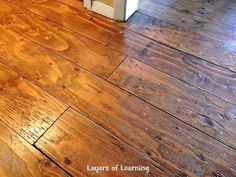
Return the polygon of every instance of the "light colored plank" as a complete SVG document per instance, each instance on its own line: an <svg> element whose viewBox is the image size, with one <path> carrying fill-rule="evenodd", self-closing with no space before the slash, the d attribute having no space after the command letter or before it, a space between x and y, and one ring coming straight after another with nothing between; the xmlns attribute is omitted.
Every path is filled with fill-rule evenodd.
<svg viewBox="0 0 236 177"><path fill-rule="evenodd" d="M124 55L83 36L66 29L55 24L38 16L28 12L10 3L4 1L0 3L3 5L0 8L1 13L0 16L2 19L0 23L4 25L5 27L13 30L19 33L43 46L73 62L95 74L103 78L107 78L112 72L120 63L124 59Z"/></svg>
<svg viewBox="0 0 236 177"><path fill-rule="evenodd" d="M91 74L69 62L38 46L23 38L17 34L9 30L3 31L0 25L0 32L6 40L4 42L6 47L1 47L1 61L21 73L33 82L78 110L91 120L100 125L110 132L131 145L141 152L147 155L161 165L169 169L174 175L185 176L211 176L217 174L228 176L235 176L235 166L236 162L235 151L223 145L217 141L177 120L173 117L167 114L139 99L119 89L113 85ZM203 123L204 131L208 131L212 127L205 127ZM222 102L222 106L227 106L227 103ZM214 115L219 116L216 109ZM218 98L211 97L213 100ZM3 40L0 38L2 44Z"/></svg>
<svg viewBox="0 0 236 177"><path fill-rule="evenodd" d="M69 177L63 171L47 158L30 145L28 144L14 132L5 125L0 121L0 131L1 129L0 138L0 176L3 177L41 177L45 176L56 177Z"/></svg>
<svg viewBox="0 0 236 177"><path fill-rule="evenodd" d="M103 129L90 121L86 118L72 109L68 109L56 124L54 124L50 130L36 143L36 146L45 152L74 176L87 176L116 177L120 176L124 177L143 176L173 176L169 173L161 170L154 166L150 161L135 150L109 133L108 133ZM124 166L142 166L144 169L140 171L134 171L128 172L122 171ZM88 168L90 169L95 166L104 166L107 168L99 172L93 171L89 171ZM112 171L112 167L117 165L118 163L119 167L117 171ZM123 166L121 170L121 165Z"/></svg>
<svg viewBox="0 0 236 177"><path fill-rule="evenodd" d="M50 126L63 112L67 107L65 104L59 101L48 94L44 91L20 76L16 73L10 69L0 64L0 119L31 143L34 143Z"/></svg>

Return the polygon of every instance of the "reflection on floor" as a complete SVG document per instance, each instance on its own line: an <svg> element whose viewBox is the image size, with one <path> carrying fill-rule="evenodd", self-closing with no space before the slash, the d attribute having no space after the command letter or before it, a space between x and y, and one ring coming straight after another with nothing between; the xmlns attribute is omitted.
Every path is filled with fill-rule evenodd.
<svg viewBox="0 0 236 177"><path fill-rule="evenodd" d="M197 176L232 177L236 176L236 32L236 2L229 0L202 1L192 0L140 0L139 10L126 23L116 22L84 9L82 0L50 0L38 1L0 0L0 166L0 177L85 176L119 177L124 176L136 177L145 176Z"/></svg>

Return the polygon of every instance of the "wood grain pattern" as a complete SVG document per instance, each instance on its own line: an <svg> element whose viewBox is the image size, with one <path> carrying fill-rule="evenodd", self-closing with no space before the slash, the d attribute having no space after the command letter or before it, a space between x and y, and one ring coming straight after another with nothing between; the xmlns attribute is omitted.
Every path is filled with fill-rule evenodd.
<svg viewBox="0 0 236 177"><path fill-rule="evenodd" d="M218 41L205 35L196 33L186 29L172 25L151 17L142 15L137 13L130 21L127 28L128 28L143 35L151 38L168 45L172 47L177 48L183 51L208 61L224 67L229 69L233 71L236 71L235 63L236 53L234 42L231 42L231 44L227 44L222 41ZM224 31L222 28L221 32L223 33ZM220 33L216 35L221 36ZM232 39L234 41L236 40Z"/></svg>
<svg viewBox="0 0 236 177"><path fill-rule="evenodd" d="M160 3L173 8L178 12L182 12L184 15L184 12L187 16L189 13L193 15L196 15L221 25L227 25L227 26L235 28L236 26L235 21L236 15L235 11L236 9L236 5L235 1L229 0L223 0L225 1L219 0L209 1L205 0L201 1L197 0L140 0L140 11L144 12L145 13L150 14L150 8L153 9ZM153 14L156 12L154 11L151 13Z"/></svg>
<svg viewBox="0 0 236 177"><path fill-rule="evenodd" d="M129 53L129 55L133 56L137 59L172 76L204 90L234 104L236 101L236 91L235 72L223 68L193 56L159 44L153 41L149 41L149 43L142 49L138 55ZM153 18L148 17L141 14L135 14L130 20L127 27L135 31L169 45L173 45L173 47L182 49L187 52L196 54L197 56L209 59L209 61L220 64L233 70L234 70L236 57L235 52L230 53L222 47L222 43L215 44L215 41L209 38L207 40L203 40L205 36L188 31L189 30L184 31L179 28L176 32L176 27L167 23L159 21ZM127 26L107 19L93 13L87 12L101 21L112 26L120 27ZM147 1L141 1L140 7L146 6L152 4ZM200 44L202 39L205 44ZM187 5L192 1L188 1ZM205 4L209 2L201 2ZM205 53L209 53L206 57ZM219 56L219 60L215 59ZM147 5L143 5L144 2ZM151 6L155 8L155 5Z"/></svg>
<svg viewBox="0 0 236 177"><path fill-rule="evenodd" d="M98 18L98 16L93 16L90 14L51 0L37 2L33 1L22 2L17 0L9 0L35 13L82 34L114 49L118 50L123 53L134 57L141 53L142 50L147 46L153 46L152 50L156 45L158 49L158 42L157 44L150 40L130 31L125 29L122 25L113 22L104 18ZM141 14L137 14L139 19L131 18L131 22L128 24L127 28L164 43L177 48L201 58L219 65L224 66L234 71L236 71L234 58L236 57L235 45L225 43L225 41L229 41L233 40L233 44L235 39L233 34L235 33L234 31L228 32L224 28L224 35L221 29L217 31L211 31L209 33L198 33L185 28L160 21L155 18L152 18ZM223 36L229 34L230 36L224 41L209 37L209 34L215 34L218 36ZM164 36L160 35L166 31ZM160 33L159 27L162 28ZM162 22L162 25L157 25ZM171 42L167 43L168 39ZM138 25L137 30L135 27ZM155 36L152 36L154 32ZM201 28L201 26L197 28Z"/></svg>
<svg viewBox="0 0 236 177"><path fill-rule="evenodd" d="M30 145L28 144L14 132L5 125L0 121L0 131L1 129L0 138L0 176L3 177L60 177L68 177L63 171L47 158Z"/></svg>
<svg viewBox="0 0 236 177"><path fill-rule="evenodd" d="M62 165L68 171L74 176L86 176L115 177L152 176L173 176L164 169L159 169L153 165L150 161L125 143L105 131L100 127L93 123L83 116L72 109L68 109L60 119L36 144L36 146L45 152L56 161ZM121 171L120 166L117 171L112 171L111 168L117 164L124 166L141 166L150 169L144 169L141 171L135 171L129 172ZM106 170L99 172L86 170L88 165L90 169L95 166L104 166L109 168L107 172Z"/></svg>
<svg viewBox="0 0 236 177"><path fill-rule="evenodd" d="M159 54L152 52L157 50L154 43L150 43L147 47L143 49L139 56L138 60L158 69L159 70L169 74L192 85L207 91L232 103L235 103L236 99L235 94L236 93L235 70L236 63L235 62L236 54L235 49L231 46L224 45L220 42L218 46L213 46L216 44L211 40L205 40L200 36L187 31L182 31L181 29L177 31L175 27L150 17L144 16L136 13L130 21L128 27L130 29L138 32L144 35L189 53L193 53L197 56L202 57L203 59L207 58L208 62L190 55L162 46L159 50ZM206 46L199 43L202 39L206 45ZM208 55L206 57L204 50L207 50ZM226 48L233 49L232 53ZM221 68L222 65L228 69ZM224 57L225 53L228 57ZM219 52L215 52L216 49Z"/></svg>
<svg viewBox="0 0 236 177"><path fill-rule="evenodd" d="M140 10L141 12L149 15L163 21L168 22L175 25L177 28L180 27L184 30L195 32L198 34L202 35L206 38L210 37L215 39L215 42L221 42L227 44L234 44L235 47L236 33L236 28L230 27L221 23L218 23L211 20L209 20L200 16L197 16L191 13L188 10L184 11L179 10L170 6L167 6L162 3L161 4L162 0L151 0L146 1L140 1L145 3L144 4L140 3ZM230 7L231 3L224 2L226 7ZM228 14L225 14L220 18L224 19L224 17ZM218 9L218 11L220 11L224 8L220 8L222 9ZM175 3L178 4L180 3Z"/></svg>
<svg viewBox="0 0 236 177"><path fill-rule="evenodd" d="M96 15L96 16L73 9L59 3L46 0L47 1L33 3L29 1L17 3L20 5L34 12L61 24L94 39L119 51L135 58L158 69L190 84L233 103L236 103L236 93L235 72L224 69L209 62L216 63L231 69L231 70L235 70L236 63L236 54L232 47L226 45L222 47L222 43L216 45L212 39L204 37L188 31L176 30L176 27L149 17L139 14L134 15L128 24L128 28L172 46L194 54L206 60L205 61L187 54L165 46L161 44L125 29L123 24L106 19ZM60 13L55 11L57 6L61 8ZM205 44L200 44L201 40ZM50 14L46 16L47 12ZM73 19L77 21L68 20Z"/></svg>
<svg viewBox="0 0 236 177"><path fill-rule="evenodd" d="M108 19L102 18L104 19L99 19L91 15L91 13L85 13L82 11L76 9L54 1L50 0L37 2L33 1L16 1L13 0L9 1L14 3L35 13L53 21L64 26L95 40L103 44L121 52L122 53L127 54L133 56L138 56L141 51L150 43L153 41L128 30L124 32L124 26L113 25L117 23Z"/></svg>
<svg viewBox="0 0 236 177"><path fill-rule="evenodd" d="M66 109L66 105L57 100L48 94L25 79L20 76L16 73L8 68L0 64L0 119L13 129L28 141L28 142L33 143L39 138L61 114Z"/></svg>
<svg viewBox="0 0 236 177"><path fill-rule="evenodd" d="M43 46L64 57L71 61L96 74L103 78L107 78L111 73L120 63L125 57L124 55L85 37L57 25L36 15L17 7L12 4L2 0L0 10L2 12L0 16L0 24L19 33Z"/></svg>
<svg viewBox="0 0 236 177"><path fill-rule="evenodd" d="M235 122L236 114L236 107L216 98L213 96L180 81L158 71L149 66L148 66L130 58L128 58L113 74L109 79L110 81L154 105L186 122L231 146L236 149L236 143L235 139L236 135L234 131L236 127L236 120Z"/></svg>
<svg viewBox="0 0 236 177"><path fill-rule="evenodd" d="M58 98L62 99L68 104L75 108L91 120L100 125L113 134L125 141L163 166L169 169L174 175L185 176L212 176L217 175L235 177L235 166L236 162L235 151L223 145L215 140L177 120L173 117L148 104L133 96L128 94L102 79L95 76L37 45L35 45L28 40L23 38L13 31L4 29L0 25L0 32L7 40L5 42L7 47L1 49L1 62L13 68Z"/></svg>
<svg viewBox="0 0 236 177"><path fill-rule="evenodd" d="M85 10L84 3L83 5L83 0L57 0L57 1L67 5L75 8L81 10Z"/></svg>

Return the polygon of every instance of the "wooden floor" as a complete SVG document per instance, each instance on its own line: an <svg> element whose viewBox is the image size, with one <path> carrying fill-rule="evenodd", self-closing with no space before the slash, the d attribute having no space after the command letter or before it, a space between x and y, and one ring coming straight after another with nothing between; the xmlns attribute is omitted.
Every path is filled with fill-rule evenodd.
<svg viewBox="0 0 236 177"><path fill-rule="evenodd" d="M89 176L112 177L137 177L146 176L159 177L174 176L185 177L189 176L210 177L236 177L236 0L140 0L139 10L126 23L116 22L84 9L82 0L0 0L0 177L63 177L67 176L82 177ZM134 171L110 170L97 173L88 169L94 166L107 166L111 168L117 164L125 166L144 166L146 170Z"/></svg>

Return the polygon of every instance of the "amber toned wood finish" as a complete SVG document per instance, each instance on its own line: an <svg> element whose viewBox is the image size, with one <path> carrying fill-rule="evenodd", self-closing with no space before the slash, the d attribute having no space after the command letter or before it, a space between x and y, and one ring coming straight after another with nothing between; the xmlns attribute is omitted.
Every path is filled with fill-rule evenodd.
<svg viewBox="0 0 236 177"><path fill-rule="evenodd" d="M83 0L57 0L57 1L65 4L69 6L77 8L81 10L85 10L84 3L83 5Z"/></svg>
<svg viewBox="0 0 236 177"><path fill-rule="evenodd" d="M22 2L11 0L20 6L51 20L56 22L97 41L135 58L159 70L215 95L232 103L236 103L236 91L235 74L234 70L236 58L235 47L223 43L205 35L182 29L170 24L142 14L136 13L126 25L115 22L89 12L84 12L57 2L51 0L35 2L28 1ZM197 56L197 57L187 54L161 44L124 28L124 26L145 36L149 37L176 48ZM224 68L218 66L224 66ZM231 70L225 68L230 68Z"/></svg>
<svg viewBox="0 0 236 177"><path fill-rule="evenodd" d="M103 177L134 176L173 176L164 171L166 169L159 169L155 166L138 152L103 129L72 109L69 109L53 127L36 143L36 146L45 152L67 170L74 176L99 176ZM147 171L144 170L131 172L123 171L125 166L139 166L148 167ZM94 171L92 172L87 170L97 165L109 167L99 172ZM116 166L116 164L120 165L117 171L112 171L111 167Z"/></svg>
<svg viewBox="0 0 236 177"><path fill-rule="evenodd" d="M236 143L235 136L236 104L235 34L233 20L233 1L225 0L226 9L214 14L215 10L224 4L220 1L176 0L151 0L141 1L139 11L125 24L113 21L84 9L81 0L0 0L0 121L0 129L5 133L0 133L0 163L5 168L0 168L0 176L64 176L59 167L72 176L162 176L236 177ZM134 172L126 173L89 173L86 169L86 165L111 165L115 163L123 163L130 165L147 165L151 167L151 173ZM20 136L26 140L18 138L22 145L14 144L11 138ZM205 14L197 14L198 9L205 5ZM13 160L17 165L16 169L9 169ZM225 24L217 19L225 14ZM182 10L180 4L186 4ZM19 167L23 170L16 173Z"/></svg>
<svg viewBox="0 0 236 177"><path fill-rule="evenodd" d="M5 27L10 28L15 31L43 46L73 62L88 70L97 75L103 78L107 78L116 67L121 63L125 56L120 53L113 50L83 36L75 33L72 31L59 26L49 21L26 11L5 1L2 0L0 10L4 12L0 14L1 22Z"/></svg>
<svg viewBox="0 0 236 177"><path fill-rule="evenodd" d="M35 2L35 1L20 2L16 0L9 0L10 2L14 2L20 6L25 8L31 11L55 22L69 28L97 41L98 41L115 49L130 55L140 53L140 47L145 48L151 41L140 36L135 33L126 30L125 33L119 27L115 26L113 22L111 23L106 23L111 20L101 20L105 18L97 18L93 16L89 13L84 13L84 12L57 2L51 0ZM196 33L196 31L193 31L179 27L174 24L172 25L167 25L170 29L174 28L174 32L171 37L174 39L174 36L178 37L180 35L183 41L185 37L184 32L187 31L189 36L186 40L194 40L195 38L199 39L194 43L193 41L186 41L188 42L182 49L180 43L178 47L178 48L182 50L214 63L221 65L236 71L235 67L235 62L233 59L236 55L235 51L233 46L223 41L219 41L213 38L209 37L208 33ZM226 31L222 32L222 29L220 29L218 34L217 30L217 36L231 35L226 39L231 40L234 35L233 31L228 32ZM193 46L193 51L185 51L190 47L188 46ZM156 28L156 32L158 32L158 26L159 25L155 24ZM150 36L152 33L147 28L147 30ZM215 32L211 30L211 34L214 34ZM200 51L198 46L201 46ZM143 28L147 26L148 22ZM171 46L176 47L172 44ZM176 14L172 16L177 16ZM149 17L144 15L144 17ZM178 43L182 42L180 40ZM194 29L197 27L193 27ZM182 35L178 34L181 33Z"/></svg>
<svg viewBox="0 0 236 177"><path fill-rule="evenodd" d="M57 100L51 96L41 89L35 86L30 82L20 76L15 72L8 68L0 64L0 120L2 121L12 128L29 142L34 143L50 126L65 110L67 107L65 104ZM4 45L1 43L0 41L0 45Z"/></svg>
<svg viewBox="0 0 236 177"><path fill-rule="evenodd" d="M187 175L191 176L198 175L203 175L210 176L219 173L228 176L234 176L233 170L235 162L235 151L204 134L187 125L173 117L163 112L151 105L121 90L100 78L93 75L64 59L37 45L22 37L13 31L4 29L0 25L0 33L4 35L6 39L11 39L11 43L5 43L10 40L2 41L6 47L1 49L2 62L14 69L56 97L64 101L82 113L87 117L121 139L134 147L139 151L153 159L159 164L170 170L174 175L183 176ZM206 124L197 118L194 120L201 124L204 131L212 130L213 126L205 126ZM13 48L15 44L22 46L20 51ZM213 110L216 116L221 111ZM207 109L212 109L207 105L202 105ZM223 102L222 106L226 106L230 104ZM218 100L215 96L208 99ZM230 160L225 160L224 155L226 156ZM24 67L29 65L31 69Z"/></svg>
<svg viewBox="0 0 236 177"><path fill-rule="evenodd" d="M0 138L0 176L3 177L41 177L45 176L56 177L68 177L68 175L42 154L26 142L14 132L11 130L4 124L0 120L0 131L1 129Z"/></svg>

